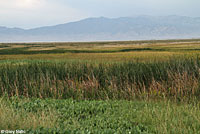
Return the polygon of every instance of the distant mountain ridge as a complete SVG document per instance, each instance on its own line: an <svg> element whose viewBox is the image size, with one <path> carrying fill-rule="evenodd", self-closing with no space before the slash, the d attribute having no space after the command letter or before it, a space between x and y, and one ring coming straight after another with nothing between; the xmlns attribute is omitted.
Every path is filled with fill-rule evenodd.
<svg viewBox="0 0 200 134"><path fill-rule="evenodd" d="M196 18L181 16L177 16L162 16L158 17L148 16L128 17L114 18L107 18L103 17L95 18L89 18L75 22L73 22L51 26L41 27L32 29L10 28L4 27L0 27L0 42L35 42L40 41L38 42L53 41L92 41L115 40L134 40L157 39L173 39L180 38L178 39L185 38L200 38L200 18Z"/></svg>

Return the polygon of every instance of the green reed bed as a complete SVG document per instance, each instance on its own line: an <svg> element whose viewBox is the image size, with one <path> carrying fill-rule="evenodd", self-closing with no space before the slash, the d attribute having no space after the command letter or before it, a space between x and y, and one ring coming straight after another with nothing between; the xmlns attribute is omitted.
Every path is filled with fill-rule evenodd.
<svg viewBox="0 0 200 134"><path fill-rule="evenodd" d="M94 64L90 63L85 63L53 62L29 62L22 64L11 63L7 64L1 64L0 69L0 94L2 95L6 94L9 96L20 96L46 98L55 98L64 99L68 98L81 99L125 99L129 100L137 98L172 98L177 100L188 98L199 98L200 94L199 82L200 74L200 61L198 57L196 58L181 58L174 59L164 62L142 63L136 62L114 63L111 64L107 63Z"/></svg>

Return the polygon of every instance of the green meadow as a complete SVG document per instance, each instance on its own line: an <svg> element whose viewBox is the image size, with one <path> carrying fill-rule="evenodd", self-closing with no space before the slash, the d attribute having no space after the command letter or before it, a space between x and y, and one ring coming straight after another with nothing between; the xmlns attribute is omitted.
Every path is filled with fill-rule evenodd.
<svg viewBox="0 0 200 134"><path fill-rule="evenodd" d="M0 43L0 50L0 130L15 130L22 129L29 133L61 133L94 134L98 133L109 134L117 133L121 134L125 133L130 134L160 134L183 133L187 134L200 133L200 117L199 113L200 107L200 40L195 39L189 40L168 40L146 41L97 42L57 43Z"/></svg>

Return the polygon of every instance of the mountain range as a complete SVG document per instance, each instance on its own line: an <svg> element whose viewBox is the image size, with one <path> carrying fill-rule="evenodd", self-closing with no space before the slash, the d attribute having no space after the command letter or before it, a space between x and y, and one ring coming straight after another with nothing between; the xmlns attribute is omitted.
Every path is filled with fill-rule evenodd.
<svg viewBox="0 0 200 134"><path fill-rule="evenodd" d="M192 17L180 16L171 15L173 16L161 16L157 17L153 16L143 16L131 17L109 18L102 17L96 18L89 18L74 22L66 23L53 26L48 26L30 29L14 28L0 27L0 42L45 42L50 41L54 42L65 41L98 41L121 40L140 40L163 39L172 39L195 38L200 38L200 18L196 17L196 18Z"/></svg>

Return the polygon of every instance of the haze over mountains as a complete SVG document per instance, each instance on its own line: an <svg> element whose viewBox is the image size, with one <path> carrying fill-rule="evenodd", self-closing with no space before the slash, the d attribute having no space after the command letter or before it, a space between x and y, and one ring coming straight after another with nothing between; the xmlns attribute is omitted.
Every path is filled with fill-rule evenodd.
<svg viewBox="0 0 200 134"><path fill-rule="evenodd" d="M194 38L200 38L200 18L196 18L181 16L163 16L159 17L147 16L137 16L139 17L134 17L108 18L103 17L97 18L89 18L75 22L51 26L42 27L31 29L9 28L0 26L0 42L32 42L61 41L95 41L118 40L138 40L161 39L171 39Z"/></svg>

